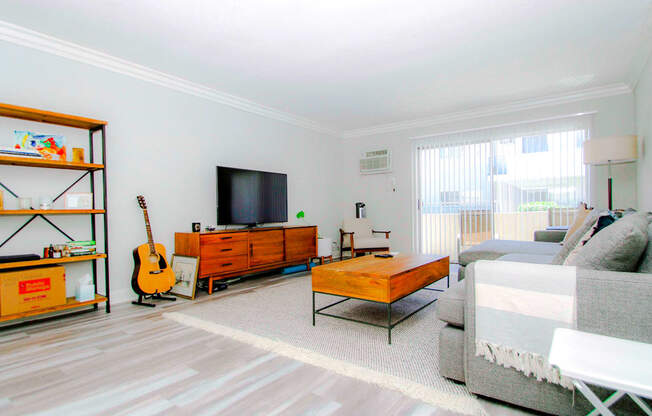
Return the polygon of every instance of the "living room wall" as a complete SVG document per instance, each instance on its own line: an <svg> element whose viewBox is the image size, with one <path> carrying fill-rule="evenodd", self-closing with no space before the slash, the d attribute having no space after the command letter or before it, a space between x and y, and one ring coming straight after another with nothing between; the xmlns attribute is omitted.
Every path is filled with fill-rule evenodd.
<svg viewBox="0 0 652 416"><path fill-rule="evenodd" d="M216 223L215 166L222 165L288 173L289 223L296 223L295 212L305 210L305 223L317 224L321 235L335 237L342 216L333 206L338 206L339 172L336 165L340 148L340 139L246 112L129 77L38 51L0 42L0 61L4 62L0 86L1 102L108 120L107 147L110 262L113 302L133 299L130 282L133 265L132 249L146 241L142 215L135 198L139 194L146 195L155 239L167 247L169 258L174 250L174 231L190 231L191 222L201 222L203 226ZM0 166L2 181L21 195L33 197L36 206L40 195L56 195L79 175L73 172ZM66 240L38 219L1 250L1 254L40 253L44 245ZM14 129L66 135L70 147L87 144L87 132L3 118L0 122L0 145L12 145ZM87 218L57 216L52 219L77 239L90 238ZM4 217L0 235L2 241L26 219ZM68 268L68 280L74 279L90 270L88 264L79 263ZM16 200L5 192L5 208L17 208ZM87 193L88 185L79 185L74 191ZM75 284L68 284L69 295Z"/></svg>
<svg viewBox="0 0 652 416"><path fill-rule="evenodd" d="M522 122L594 111L592 137L635 133L634 110L634 98L632 93L569 103L562 105L533 109L495 116L478 118L469 120L364 137L344 139L343 146L342 172L347 179L343 201L347 215L353 215L353 204L358 201L366 202L368 216L378 229L392 229L392 246L394 250L405 251L411 250L412 240L412 222L411 218L412 196L411 138L477 128L489 127L512 123ZM614 207L637 207L636 165L622 165L614 168ZM387 148L392 151L393 169L391 173L372 175L360 175L358 161L362 152ZM599 207L607 207L606 185L607 171L605 167L591 168L591 205ZM396 184L396 192L392 191L394 180Z"/></svg>
<svg viewBox="0 0 652 416"><path fill-rule="evenodd" d="M639 143L638 178L639 207L648 211L652 211L652 188L649 182L652 177L652 156L649 155L649 148L652 144L650 137L652 136L652 62L648 61L642 72L635 90L636 110L636 124Z"/></svg>

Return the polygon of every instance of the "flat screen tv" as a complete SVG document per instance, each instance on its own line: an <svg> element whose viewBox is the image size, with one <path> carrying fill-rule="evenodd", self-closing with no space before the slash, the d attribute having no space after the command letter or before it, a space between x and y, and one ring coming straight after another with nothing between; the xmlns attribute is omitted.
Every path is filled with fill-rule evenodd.
<svg viewBox="0 0 652 416"><path fill-rule="evenodd" d="M242 224L253 226L257 224L287 222L287 175L284 174L217 166L217 216L219 225Z"/></svg>

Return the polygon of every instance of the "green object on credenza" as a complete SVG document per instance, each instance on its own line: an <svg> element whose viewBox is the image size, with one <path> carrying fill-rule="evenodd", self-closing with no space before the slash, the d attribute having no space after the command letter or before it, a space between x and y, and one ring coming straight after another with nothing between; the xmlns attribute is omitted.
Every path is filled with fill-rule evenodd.
<svg viewBox="0 0 652 416"><path fill-rule="evenodd" d="M300 210L302 211L297 212L296 217L297 219L301 219L305 217L305 215L304 211Z"/></svg>

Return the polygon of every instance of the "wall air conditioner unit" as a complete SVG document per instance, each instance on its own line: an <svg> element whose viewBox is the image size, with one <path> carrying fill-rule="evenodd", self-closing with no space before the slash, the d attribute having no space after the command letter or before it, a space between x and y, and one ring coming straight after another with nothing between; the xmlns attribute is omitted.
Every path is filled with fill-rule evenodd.
<svg viewBox="0 0 652 416"><path fill-rule="evenodd" d="M363 152L360 161L360 174L372 174L383 173L391 171L391 151L387 149L382 150Z"/></svg>

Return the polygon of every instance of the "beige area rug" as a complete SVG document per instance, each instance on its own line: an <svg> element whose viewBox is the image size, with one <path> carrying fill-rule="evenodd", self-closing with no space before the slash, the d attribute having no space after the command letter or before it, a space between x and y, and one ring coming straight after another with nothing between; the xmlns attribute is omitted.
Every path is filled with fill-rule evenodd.
<svg viewBox="0 0 652 416"><path fill-rule="evenodd" d="M438 334L444 324L436 318L434 303L392 329L392 345L387 344L387 330L333 318L317 315L316 326L312 327L312 306L310 273L281 279L275 284L248 290L211 301L194 304L178 312L164 313L164 317L191 326L202 329L342 374L392 389L444 409L471 415L485 415L482 407L464 385L452 382L440 376L438 369ZM386 306L355 300L349 300L329 309L327 312L385 324ZM437 296L438 292L420 291L394 304L392 308L392 321L397 320ZM317 307L324 306L342 298L317 294Z"/></svg>

